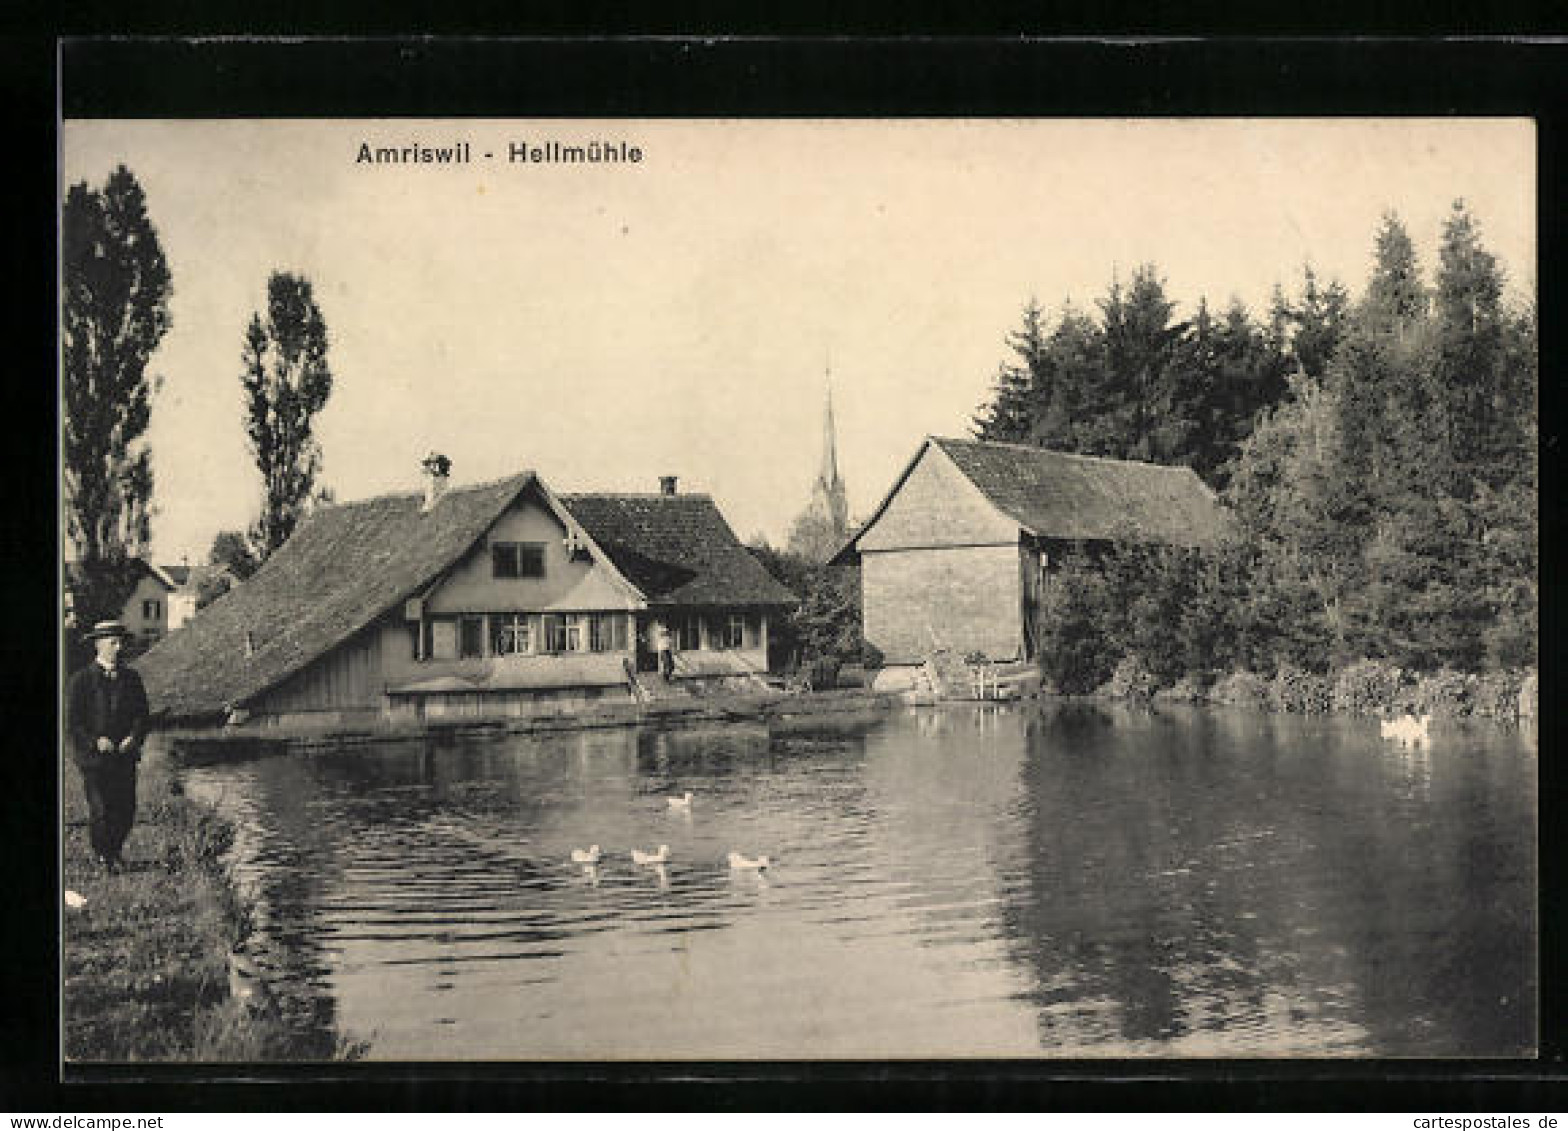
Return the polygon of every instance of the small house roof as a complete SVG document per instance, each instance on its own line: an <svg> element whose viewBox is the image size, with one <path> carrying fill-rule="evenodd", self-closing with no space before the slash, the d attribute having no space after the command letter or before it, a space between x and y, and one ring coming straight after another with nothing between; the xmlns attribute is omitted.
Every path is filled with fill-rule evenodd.
<svg viewBox="0 0 1568 1131"><path fill-rule="evenodd" d="M796 604L797 599L741 544L711 498L705 494L600 494L562 494L561 501L612 561L616 568L656 605L716 606L721 605L783 606Z"/></svg>
<svg viewBox="0 0 1568 1131"><path fill-rule="evenodd" d="M171 591L179 588L179 582L169 574L169 567L161 567L150 563L139 557L133 557L126 560L134 567L138 582L142 576L151 576L167 589ZM69 587L74 587L80 584L82 577L82 567L79 561L66 561L64 565L64 582Z"/></svg>
<svg viewBox="0 0 1568 1131"><path fill-rule="evenodd" d="M1213 545L1224 537L1228 521L1212 490L1190 468L1067 453L1019 444L934 437L927 437L872 516L858 529L834 560L852 553L861 537L876 523L927 450L933 448L945 455L994 507L1034 536L1068 540L1137 541L1199 547Z"/></svg>

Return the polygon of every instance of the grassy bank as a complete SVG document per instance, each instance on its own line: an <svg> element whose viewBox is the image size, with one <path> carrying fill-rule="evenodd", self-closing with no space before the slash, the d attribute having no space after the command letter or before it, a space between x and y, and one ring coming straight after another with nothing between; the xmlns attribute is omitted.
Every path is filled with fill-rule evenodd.
<svg viewBox="0 0 1568 1131"><path fill-rule="evenodd" d="M353 1054L336 1036L292 1019L290 1010L275 1005L255 1010L229 996L228 955L250 932L249 916L230 882L224 859L233 831L220 817L176 792L173 776L162 761L148 760L140 773L137 821L125 849L126 872L108 876L92 868L85 800L76 768L67 765L63 778L63 885L87 899L84 909L63 911L63 1040L66 1059L77 1062L319 1060Z"/></svg>

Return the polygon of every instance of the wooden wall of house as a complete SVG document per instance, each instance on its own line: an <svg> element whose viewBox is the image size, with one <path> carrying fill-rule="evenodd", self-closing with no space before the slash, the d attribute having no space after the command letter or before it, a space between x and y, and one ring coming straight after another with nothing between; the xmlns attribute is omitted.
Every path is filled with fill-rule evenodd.
<svg viewBox="0 0 1568 1131"><path fill-rule="evenodd" d="M864 632L867 641L882 651L886 664L918 663L936 644L961 656L977 651L996 661L1018 658L1021 652L1021 575L1017 542L1004 545L951 547L861 553Z"/></svg>
<svg viewBox="0 0 1568 1131"><path fill-rule="evenodd" d="M384 685L381 670L381 633L374 626L333 649L250 704L252 714L280 714L298 712L376 709L380 707Z"/></svg>
<svg viewBox="0 0 1568 1131"><path fill-rule="evenodd" d="M514 508L500 518L479 546L454 568L428 602L431 614L483 611L530 611L548 607L584 581L593 567L588 560L572 560L564 544L565 526L536 499L527 495ZM544 576L540 578L494 578L491 546L505 542L538 543L544 546Z"/></svg>
<svg viewBox="0 0 1568 1131"><path fill-rule="evenodd" d="M1018 524L999 512L937 447L928 446L877 522L858 541L861 552L940 546L1004 545L1012 549L1018 542Z"/></svg>

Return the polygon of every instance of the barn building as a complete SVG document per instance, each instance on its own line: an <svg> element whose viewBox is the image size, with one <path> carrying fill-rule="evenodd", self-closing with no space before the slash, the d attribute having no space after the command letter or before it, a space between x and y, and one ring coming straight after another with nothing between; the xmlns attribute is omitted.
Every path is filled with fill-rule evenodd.
<svg viewBox="0 0 1568 1131"><path fill-rule="evenodd" d="M891 686L900 669L917 664L939 648L962 657L977 653L994 662L1035 659L1034 627L1041 594L1054 564L1067 549L1129 540L1190 546L1210 545L1222 535L1226 519L1212 492L1191 469L1062 453L1021 445L927 437L878 507L833 560L842 563L858 560L861 571L863 630L866 641L881 651Z"/></svg>
<svg viewBox="0 0 1568 1131"><path fill-rule="evenodd" d="M156 712L169 720L206 721L242 712L254 721L336 723L360 718L514 715L573 709L595 701L635 701L671 691L756 685L766 670L770 623L795 600L740 543L709 495L679 492L673 476L651 494L556 494L532 471L474 487L448 488L450 461L434 455L425 461L425 490L327 506L311 514L255 575L209 606L137 662ZM652 643L657 625L666 627L675 645L675 669L670 684L657 675Z"/></svg>

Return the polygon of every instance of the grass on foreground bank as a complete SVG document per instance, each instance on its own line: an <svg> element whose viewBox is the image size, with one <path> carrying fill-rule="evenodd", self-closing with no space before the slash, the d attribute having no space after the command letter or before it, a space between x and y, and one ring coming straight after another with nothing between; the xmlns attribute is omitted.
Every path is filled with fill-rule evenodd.
<svg viewBox="0 0 1568 1131"><path fill-rule="evenodd" d="M249 917L230 882L223 857L233 832L222 818L174 791L174 777L165 762L149 759L141 766L136 824L125 847L126 871L109 876L93 867L87 827L87 809L78 771L68 764L62 776L63 847L62 883L88 900L84 909L63 911L63 1043L68 1062L129 1061L238 1062L276 1060L321 1060L354 1055L334 1037L291 1024L279 1009L255 1010L229 997L228 954L250 931Z"/></svg>

